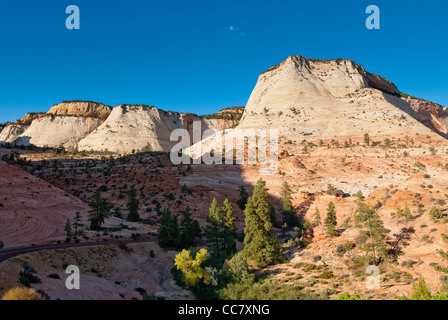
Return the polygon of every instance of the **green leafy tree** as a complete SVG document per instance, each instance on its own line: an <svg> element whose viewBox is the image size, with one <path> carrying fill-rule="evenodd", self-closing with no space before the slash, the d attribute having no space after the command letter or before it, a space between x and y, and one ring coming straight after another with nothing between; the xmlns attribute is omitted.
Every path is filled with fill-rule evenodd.
<svg viewBox="0 0 448 320"><path fill-rule="evenodd" d="M180 232L179 229L178 219L176 215L172 214L168 208L165 208L163 211L161 216L159 220L158 237L158 242L161 247L177 247L178 245Z"/></svg>
<svg viewBox="0 0 448 320"><path fill-rule="evenodd" d="M269 214L270 206L268 199L268 195L266 187L266 182L261 179L257 181L257 183L252 195L248 200L246 208L244 212L245 216L245 236L244 241L245 247L243 251L244 255L249 259L254 260L259 266L270 265L282 260L283 260L282 250L277 237L270 232L272 225L271 219Z"/></svg>
<svg viewBox="0 0 448 320"><path fill-rule="evenodd" d="M245 188L241 186L239 188L240 196L239 200L237 202L238 207L242 210L244 210L246 206L249 196Z"/></svg>
<svg viewBox="0 0 448 320"><path fill-rule="evenodd" d="M335 206L333 202L330 202L327 208L327 215L324 222L326 227L327 227L327 233L331 236L337 236L338 232L336 231L337 221Z"/></svg>
<svg viewBox="0 0 448 320"><path fill-rule="evenodd" d="M105 219L109 217L110 213L111 206L110 205L105 198L101 197L100 191L96 191L93 198L89 205L90 207L88 220L90 221L90 230L100 230L102 224L104 223Z"/></svg>
<svg viewBox="0 0 448 320"><path fill-rule="evenodd" d="M127 196L128 194L127 208L128 212L127 221L136 222L140 221L141 219L139 213L139 200L137 197L137 192L133 185L129 191L128 190Z"/></svg>
<svg viewBox="0 0 448 320"><path fill-rule="evenodd" d="M191 218L191 212L188 206L182 213L183 218L180 223L180 245L185 248L189 248L195 246L196 246L196 239L201 236L202 231L200 226L197 220Z"/></svg>
<svg viewBox="0 0 448 320"><path fill-rule="evenodd" d="M202 281L203 283L207 285L211 284L216 285L216 281L214 278L214 274L205 268L200 265L205 262L207 258L207 249L202 249L196 253L195 257L193 257L190 251L184 249L183 251L178 254L175 258L175 267L183 273L183 279L186 285L193 287L197 285Z"/></svg>

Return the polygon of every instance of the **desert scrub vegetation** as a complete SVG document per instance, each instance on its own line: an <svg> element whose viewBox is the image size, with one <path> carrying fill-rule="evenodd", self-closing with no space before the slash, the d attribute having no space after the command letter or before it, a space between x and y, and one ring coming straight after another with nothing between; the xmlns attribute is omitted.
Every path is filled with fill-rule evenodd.
<svg viewBox="0 0 448 320"><path fill-rule="evenodd" d="M7 291L2 297L1 300L5 301L20 300L46 300L46 298L31 288L16 287Z"/></svg>
<svg viewBox="0 0 448 320"><path fill-rule="evenodd" d="M427 286L424 277L420 274L418 281L414 282L413 285L413 290L411 295L409 296L401 296L395 297L399 300L448 300L448 295L444 292L440 292L434 295L432 294L430 290Z"/></svg>
<svg viewBox="0 0 448 320"><path fill-rule="evenodd" d="M25 262L22 264L23 268L20 272L19 271L18 282L26 287L30 287L31 284L39 283L42 281L41 280L37 275L35 270L29 263Z"/></svg>
<svg viewBox="0 0 448 320"><path fill-rule="evenodd" d="M413 164L419 169L423 171L426 170L426 165L418 161Z"/></svg>
<svg viewBox="0 0 448 320"><path fill-rule="evenodd" d="M331 300L365 300L365 298L361 295L352 295L346 292L343 292L345 293L341 293L336 299L336 297Z"/></svg>

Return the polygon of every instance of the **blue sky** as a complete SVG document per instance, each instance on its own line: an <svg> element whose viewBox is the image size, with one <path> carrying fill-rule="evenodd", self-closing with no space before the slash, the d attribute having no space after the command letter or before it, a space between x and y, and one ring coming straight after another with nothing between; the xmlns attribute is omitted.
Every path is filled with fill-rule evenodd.
<svg viewBox="0 0 448 320"><path fill-rule="evenodd" d="M447 74L448 70L448 53L447 28L448 2L438 0L368 0L324 1L274 0L166 0L160 1L138 0L39 0L1 0L0 6L0 122L13 121L32 111L47 111L52 105L64 100L94 100L114 106L122 103L154 105L164 109L201 114L211 113L228 106L245 105L260 73L291 55L300 55L311 58L349 58L362 65L369 71L383 76L394 82L401 91L448 106ZM375 3L381 10L381 30L369 30L365 27L366 7ZM77 5L81 12L81 30L67 30L65 26L67 5Z"/></svg>

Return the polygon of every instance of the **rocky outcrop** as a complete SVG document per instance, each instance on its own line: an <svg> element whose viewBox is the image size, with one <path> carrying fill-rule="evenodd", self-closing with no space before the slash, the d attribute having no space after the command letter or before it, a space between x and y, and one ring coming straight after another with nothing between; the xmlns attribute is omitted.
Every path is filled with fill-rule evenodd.
<svg viewBox="0 0 448 320"><path fill-rule="evenodd" d="M4 127L0 134L0 144L5 143L12 143L18 137L26 130L27 126L16 124L9 124Z"/></svg>
<svg viewBox="0 0 448 320"><path fill-rule="evenodd" d="M24 145L24 146L32 144L41 147L47 146L50 147L57 147L61 146L66 147L74 147L81 139L85 137L100 125L102 122L99 118L72 116L56 116L49 114L44 117L33 121L31 125L19 136L12 142L19 146Z"/></svg>
<svg viewBox="0 0 448 320"><path fill-rule="evenodd" d="M10 123L6 124L0 134L0 144L5 143L12 143L22 134L26 131L34 120L39 119L45 116L45 113L28 113L21 119L17 119L14 123Z"/></svg>
<svg viewBox="0 0 448 320"><path fill-rule="evenodd" d="M236 126L239 120L237 116L232 116L227 120L228 114L204 117L200 117L194 114L167 112L154 107L142 106L120 105L114 108L99 103L82 101L75 101L71 102L64 102L51 107L48 113L36 114L28 114L22 119L18 120L13 124L7 124L0 134L0 141L13 143L19 146L24 146L32 144L41 147L77 147L81 150L109 151L127 153L136 150L169 151L177 142L170 142L171 132L176 129L187 129L193 140L193 123L198 120L201 125L201 134L208 129L222 130ZM231 112L242 112L236 109Z"/></svg>
<svg viewBox="0 0 448 320"><path fill-rule="evenodd" d="M109 116L112 110L112 107L99 103L88 101L73 101L69 102L63 102L56 105L52 106L48 113L49 114L60 116L74 116L89 117L98 118L104 120Z"/></svg>
<svg viewBox="0 0 448 320"><path fill-rule="evenodd" d="M404 135L417 133L426 134L431 131L419 122L420 118L415 116L407 101L401 97L397 88L393 83L381 77L365 71L363 67L356 64L352 61L343 59L319 61L307 59L300 56L290 56L285 61L261 74L248 102L240 124L237 128L279 128L280 134L306 136L307 140L341 138L361 136L368 132L371 136L379 135L395 135L398 131Z"/></svg>
<svg viewBox="0 0 448 320"><path fill-rule="evenodd" d="M407 98L406 100L409 104L412 110L416 112L415 118L422 123L433 130L444 134L448 134L448 108L442 106L438 104L423 100L419 99L411 98Z"/></svg>
<svg viewBox="0 0 448 320"><path fill-rule="evenodd" d="M109 117L95 130L85 138L80 141L78 147L81 150L89 150L102 151L106 150L114 152L127 153L140 150L155 151L169 151L177 142L170 141L170 134L176 129L184 129L188 130L192 139L193 125L193 121L201 121L201 131L211 128L222 130L233 126L235 122L230 120L218 119L204 119L192 114L182 114L171 112L167 112L154 107L144 106L138 106L120 105L115 107Z"/></svg>
<svg viewBox="0 0 448 320"><path fill-rule="evenodd" d="M19 146L34 145L41 147L47 146L50 147L75 147L79 141L84 138L94 130L107 118L111 111L111 107L99 103L84 101L73 101L60 103L51 107L47 113L35 113L27 114L24 118L17 120L13 126L5 128L0 137L0 141L9 142Z"/></svg>

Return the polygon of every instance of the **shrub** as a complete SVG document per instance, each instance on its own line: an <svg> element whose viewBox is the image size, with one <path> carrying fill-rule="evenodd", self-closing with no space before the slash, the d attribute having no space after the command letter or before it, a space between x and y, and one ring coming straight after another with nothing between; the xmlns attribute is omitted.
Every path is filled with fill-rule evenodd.
<svg viewBox="0 0 448 320"><path fill-rule="evenodd" d="M350 294L346 292L341 294L340 294L338 298L333 298L333 300L365 300L365 298L361 295L350 295Z"/></svg>
<svg viewBox="0 0 448 320"><path fill-rule="evenodd" d="M0 248L1 250L4 246L4 245L3 241L0 241Z"/></svg>
<svg viewBox="0 0 448 320"><path fill-rule="evenodd" d="M118 247L123 250L127 251L128 250L127 243L124 241L119 241L118 243Z"/></svg>
<svg viewBox="0 0 448 320"><path fill-rule="evenodd" d="M397 299L400 300L448 300L448 296L444 293L440 293L436 295L432 295L429 289L426 284L425 280L420 274L418 281L413 284L413 291L411 295L412 296L406 297L407 296L402 297L398 296Z"/></svg>
<svg viewBox="0 0 448 320"><path fill-rule="evenodd" d="M348 241L344 243L343 248L347 251L351 250L352 249L356 247L354 246L356 246L354 242Z"/></svg>
<svg viewBox="0 0 448 320"><path fill-rule="evenodd" d="M417 162L416 161L415 166L421 170L426 170L426 165L424 165L424 164L420 162Z"/></svg>
<svg viewBox="0 0 448 320"><path fill-rule="evenodd" d="M324 272L317 276L315 276L315 278L322 279L330 279L334 277L333 271L324 271Z"/></svg>
<svg viewBox="0 0 448 320"><path fill-rule="evenodd" d="M23 285L29 288L31 284L36 283L40 283L41 279L36 275L35 276L36 271L34 269L29 263L25 262L23 265L23 270L19 272L19 275L18 282Z"/></svg>
<svg viewBox="0 0 448 320"><path fill-rule="evenodd" d="M17 287L13 289L11 289L4 294L1 300L5 300L3 301L10 300L44 300L44 297L36 292L35 290L30 288L25 288Z"/></svg>
<svg viewBox="0 0 448 320"><path fill-rule="evenodd" d="M145 294L148 292L144 289L139 287L134 289L136 290L135 291L139 292L141 295Z"/></svg>
<svg viewBox="0 0 448 320"><path fill-rule="evenodd" d="M411 268L412 268L415 263L416 265L416 262L412 260L406 260L408 261L403 261L401 265L404 267Z"/></svg>
<svg viewBox="0 0 448 320"><path fill-rule="evenodd" d="M440 210L436 207L432 207L429 213L432 218L435 219L440 219L444 216L443 215Z"/></svg>

